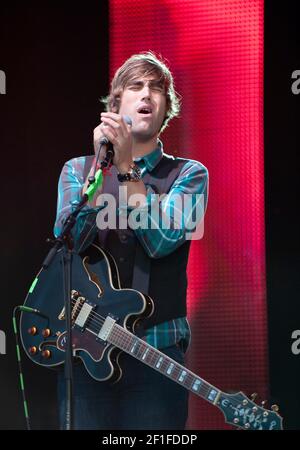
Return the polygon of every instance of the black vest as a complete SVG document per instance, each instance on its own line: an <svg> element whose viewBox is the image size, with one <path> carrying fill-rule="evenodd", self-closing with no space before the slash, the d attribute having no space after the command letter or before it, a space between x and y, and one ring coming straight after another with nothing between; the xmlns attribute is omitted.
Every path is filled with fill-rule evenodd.
<svg viewBox="0 0 300 450"><path fill-rule="evenodd" d="M154 325L177 318L187 316L186 301L187 279L186 270L190 245L190 241L186 241L170 254L160 258L150 258L136 237L134 231L129 228L125 230L99 230L98 239L101 246L112 254L117 264L122 288L133 288L150 295L154 303L154 312L152 316L144 321L144 328L146 329ZM173 184L187 160L181 158L177 158L164 154L161 160L154 169L143 176L143 181L146 186L150 185L156 194L168 193ZM111 169L111 175L104 176L103 192L113 194L118 201L119 184L116 169L113 165ZM93 158L87 156L85 171L85 177L90 169Z"/></svg>

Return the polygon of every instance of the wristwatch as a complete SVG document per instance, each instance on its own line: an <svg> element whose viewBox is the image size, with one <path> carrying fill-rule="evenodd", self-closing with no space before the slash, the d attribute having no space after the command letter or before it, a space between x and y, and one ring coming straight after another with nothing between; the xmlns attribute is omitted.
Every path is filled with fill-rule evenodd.
<svg viewBox="0 0 300 450"><path fill-rule="evenodd" d="M117 177L120 183L121 182L129 181L138 182L141 178L141 171L139 167L135 164L134 164L130 166L130 170L126 173L124 174L118 173Z"/></svg>

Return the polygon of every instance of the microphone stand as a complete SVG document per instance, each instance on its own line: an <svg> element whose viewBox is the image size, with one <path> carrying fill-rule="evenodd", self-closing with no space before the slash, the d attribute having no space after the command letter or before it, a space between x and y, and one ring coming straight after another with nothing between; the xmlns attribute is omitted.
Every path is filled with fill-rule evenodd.
<svg viewBox="0 0 300 450"><path fill-rule="evenodd" d="M71 300L72 268L72 263L73 249L71 236L71 232L76 222L78 215L88 200L92 199L97 189L102 181L102 170L110 166L114 155L112 144L103 139L100 141L100 145L94 167L94 174L88 178L89 184L85 194L83 194L81 199L73 212L67 218L64 223L63 228L60 234L55 240L50 240L53 244L43 263L42 268L47 269L50 265L57 252L62 249L63 285L65 313L67 340L65 354L65 364L64 371L66 387L66 430L73 429L74 418L73 405L73 358L72 335ZM97 165L101 149L103 145L108 145L106 156L100 163L100 169L96 172Z"/></svg>

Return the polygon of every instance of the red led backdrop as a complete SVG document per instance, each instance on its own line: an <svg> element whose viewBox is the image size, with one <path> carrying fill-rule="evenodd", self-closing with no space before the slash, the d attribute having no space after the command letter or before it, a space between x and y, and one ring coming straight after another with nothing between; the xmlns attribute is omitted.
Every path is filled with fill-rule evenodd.
<svg viewBox="0 0 300 450"><path fill-rule="evenodd" d="M162 0L155 2L148 0L110 0L110 74L131 54L151 50L161 55L167 60L175 78L176 88L182 97L181 119L174 119L169 128L162 136L166 152L198 160L208 167L210 175L210 192L203 239L192 243L188 272L189 283L188 296L189 319L192 331L192 340L187 359L188 367L219 388L230 392L242 389L247 393L258 392L263 398L267 392L266 298L265 277L264 220L263 100L263 0ZM190 398L189 429L209 429L226 428L222 413L199 397Z"/></svg>

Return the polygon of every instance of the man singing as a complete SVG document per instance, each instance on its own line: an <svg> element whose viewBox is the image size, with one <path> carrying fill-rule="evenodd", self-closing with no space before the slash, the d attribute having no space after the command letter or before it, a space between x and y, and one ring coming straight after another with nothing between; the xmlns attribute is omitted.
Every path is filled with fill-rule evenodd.
<svg viewBox="0 0 300 450"><path fill-rule="evenodd" d="M113 164L109 173L105 173L103 183L94 197L82 210L73 231L74 248L79 253L95 242L109 252L114 258L118 267L122 288L132 288L148 294L154 302L154 314L144 321L144 340L181 364L190 340L190 330L187 318L186 296L187 284L186 270L191 239L186 225L198 208L197 201L190 203L190 207L178 210L176 201L187 195L202 199L201 214L196 214L196 222L201 223L206 209L208 192L208 171L200 162L171 156L163 152L163 144L158 138L173 117L178 116L180 108L179 100L175 92L172 74L164 62L149 52L132 56L117 70L112 81L109 96L105 99L106 111L101 114L101 123L94 131L94 145L97 154L101 137L106 137L113 146L114 152ZM83 364L75 364L74 369L74 409L76 429L168 429L179 430L184 429L188 414L188 391L176 383L129 355L122 353L119 362L123 373L119 382L112 384L108 381L97 382L85 370ZM73 158L65 164L59 180L57 214L55 226L55 236L61 232L63 222L87 188L87 178L94 172L95 156ZM149 226L122 228L118 226L104 229L99 228L106 210L100 204L102 194L111 194L116 198L118 219L127 218L132 212L139 213L140 222ZM64 380L62 371L59 375L58 391L61 425L63 429L65 402ZM126 187L126 204L121 204L118 198L119 187ZM159 208L160 219L156 220L151 211L155 205ZM104 157L103 147L99 159ZM165 225L167 213L169 227Z"/></svg>

